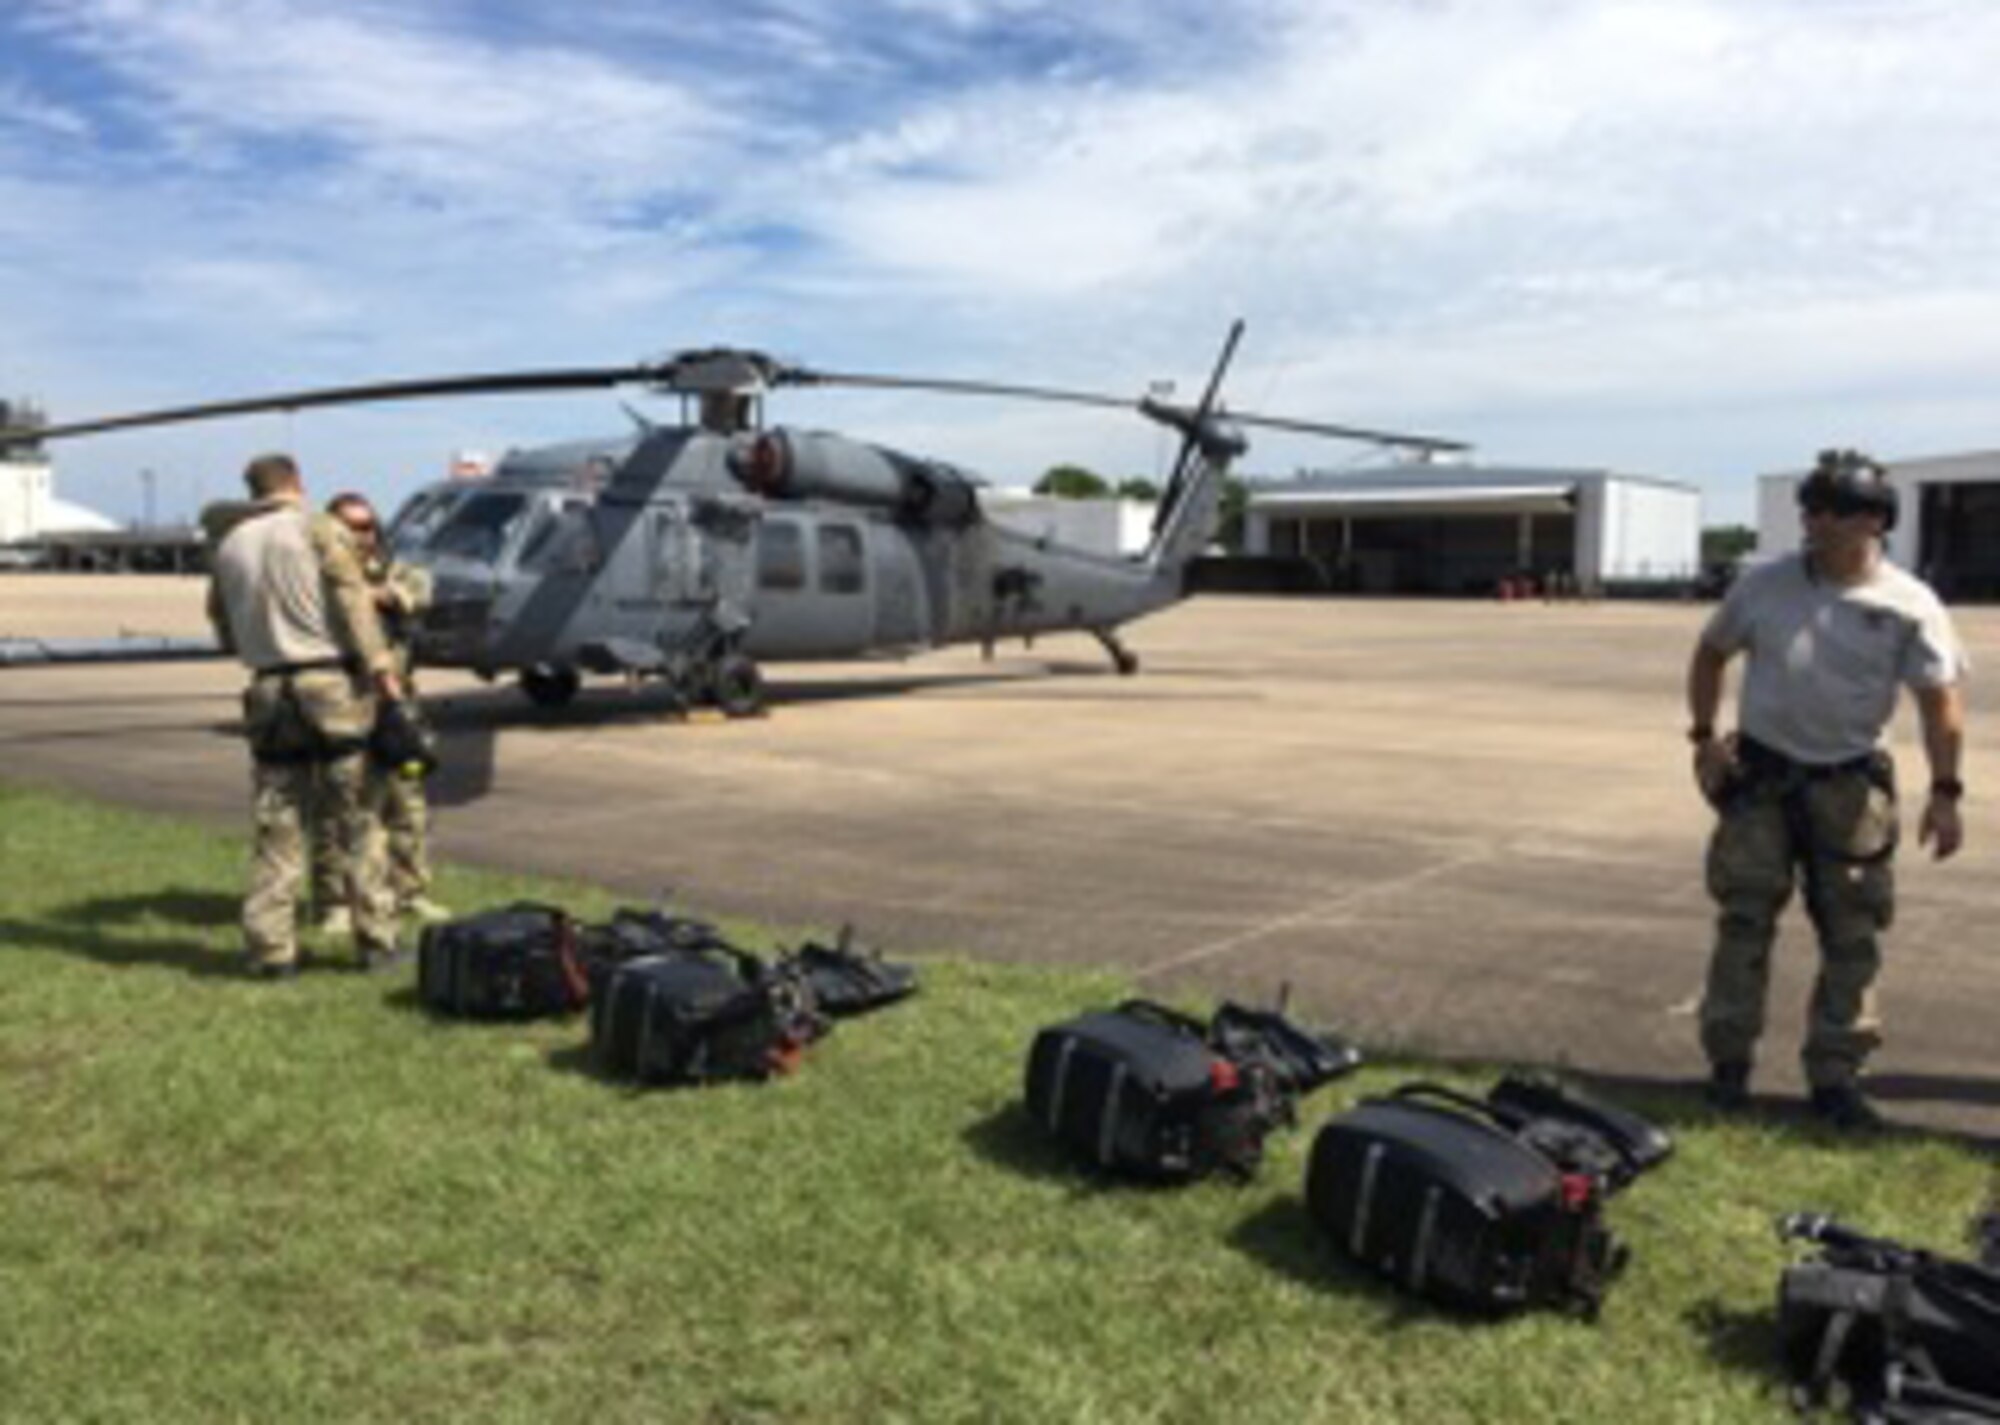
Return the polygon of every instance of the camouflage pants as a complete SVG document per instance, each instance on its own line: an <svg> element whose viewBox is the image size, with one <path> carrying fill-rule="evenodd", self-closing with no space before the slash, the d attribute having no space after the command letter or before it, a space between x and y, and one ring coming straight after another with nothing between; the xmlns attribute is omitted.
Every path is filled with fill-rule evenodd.
<svg viewBox="0 0 2000 1425"><path fill-rule="evenodd" d="M1807 1081L1815 1087L1850 1084L1881 1039L1872 989L1880 967L1879 933L1891 923L1894 901L1892 853L1898 824L1893 787L1860 767L1808 778L1793 772L1755 777L1726 798L1707 852L1707 886L1718 907L1717 933L1701 1010L1702 1043L1711 1063L1750 1062L1764 1026L1772 950L1779 915L1798 883L1819 942L1820 967L1809 1005L1803 1060Z"/></svg>
<svg viewBox="0 0 2000 1425"><path fill-rule="evenodd" d="M300 885L306 874L309 833L315 817L323 821L349 867L345 898L353 918L357 946L364 952L393 950L396 928L386 882L380 838L372 834L374 819L367 811L369 768L362 746L374 716L373 698L352 676L336 667L258 676L244 694L244 724L253 754L253 863L242 918L250 958L263 964L292 962L297 956L296 914Z"/></svg>
<svg viewBox="0 0 2000 1425"><path fill-rule="evenodd" d="M363 802L374 832L384 840L385 872L394 905L400 908L428 894L431 883L427 833L428 811L422 779L378 772L371 773ZM322 916L335 906L347 903L350 860L331 822L322 823L320 809L332 810L338 803L334 797L317 798L311 829L311 855L313 900L316 911Z"/></svg>
<svg viewBox="0 0 2000 1425"><path fill-rule="evenodd" d="M346 864L351 868L345 900L352 912L357 947L363 952L394 949L396 926L383 868L382 842L366 809L368 773L365 756L355 753L329 761L257 761L253 773L254 848L250 885L243 909L244 934L251 959L263 963L288 963L297 957L296 913L300 887L306 871L308 829L316 818L340 847Z"/></svg>

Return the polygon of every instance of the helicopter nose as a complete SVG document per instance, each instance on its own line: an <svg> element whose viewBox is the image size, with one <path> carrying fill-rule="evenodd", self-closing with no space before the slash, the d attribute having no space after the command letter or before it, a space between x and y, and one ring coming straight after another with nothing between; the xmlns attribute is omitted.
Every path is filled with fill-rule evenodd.
<svg viewBox="0 0 2000 1425"><path fill-rule="evenodd" d="M424 661L447 664L473 661L485 636L493 605L491 597L485 593L457 592L440 589L421 619L417 635Z"/></svg>

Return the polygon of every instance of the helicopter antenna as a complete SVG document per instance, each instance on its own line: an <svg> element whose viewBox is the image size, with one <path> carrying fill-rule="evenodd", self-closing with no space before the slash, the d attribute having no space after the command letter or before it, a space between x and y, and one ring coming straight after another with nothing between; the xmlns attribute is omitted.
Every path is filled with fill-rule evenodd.
<svg viewBox="0 0 2000 1425"><path fill-rule="evenodd" d="M648 436L659 430L659 425L628 402L620 401L620 407L632 421L642 436Z"/></svg>

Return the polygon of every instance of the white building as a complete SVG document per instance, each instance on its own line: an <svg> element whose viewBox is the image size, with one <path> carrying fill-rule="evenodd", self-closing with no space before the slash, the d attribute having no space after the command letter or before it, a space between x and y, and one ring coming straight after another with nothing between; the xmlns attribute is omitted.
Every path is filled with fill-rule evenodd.
<svg viewBox="0 0 2000 1425"><path fill-rule="evenodd" d="M1922 573L1945 598L2000 598L2000 450L1884 462L1890 484L1898 490L1900 505L1898 524L1885 541L1888 556L1906 568ZM1760 558L1787 552L1799 547L1801 530L1795 490L1808 471L1800 470L1761 475L1758 488L1757 551Z"/></svg>
<svg viewBox="0 0 2000 1425"><path fill-rule="evenodd" d="M1156 506L1153 502L1113 498L1070 499L1039 495L1026 490L988 487L978 491L981 510L996 523L1049 541L1111 557L1142 555L1150 542Z"/></svg>
<svg viewBox="0 0 2000 1425"><path fill-rule="evenodd" d="M0 453L0 546L58 533L108 531L118 528L115 522L86 508L55 497L50 466L45 458Z"/></svg>
<svg viewBox="0 0 2000 1425"><path fill-rule="evenodd" d="M1336 588L1385 593L1484 594L1509 576L1559 574L1585 588L1664 585L1693 579L1699 568L1701 520L1699 491L1690 484L1596 470L1422 464L1251 482L1245 522L1246 554L1301 557L1317 562Z"/></svg>

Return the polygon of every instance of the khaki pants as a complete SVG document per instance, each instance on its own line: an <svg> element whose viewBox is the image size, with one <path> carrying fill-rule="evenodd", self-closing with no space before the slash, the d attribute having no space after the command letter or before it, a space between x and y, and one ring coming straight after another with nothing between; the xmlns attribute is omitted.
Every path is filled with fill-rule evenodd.
<svg viewBox="0 0 2000 1425"><path fill-rule="evenodd" d="M1772 947L1779 915L1799 882L1817 935L1821 964L1809 1006L1803 1060L1807 1081L1816 1088L1850 1084L1881 1039L1872 990L1880 965L1879 932L1891 924L1894 901L1892 857L1897 825L1894 792L1858 767L1806 778L1795 770L1756 777L1726 799L1707 852L1707 884L1718 907L1717 933L1701 1010L1702 1043L1711 1063L1750 1063L1764 1026Z"/></svg>

